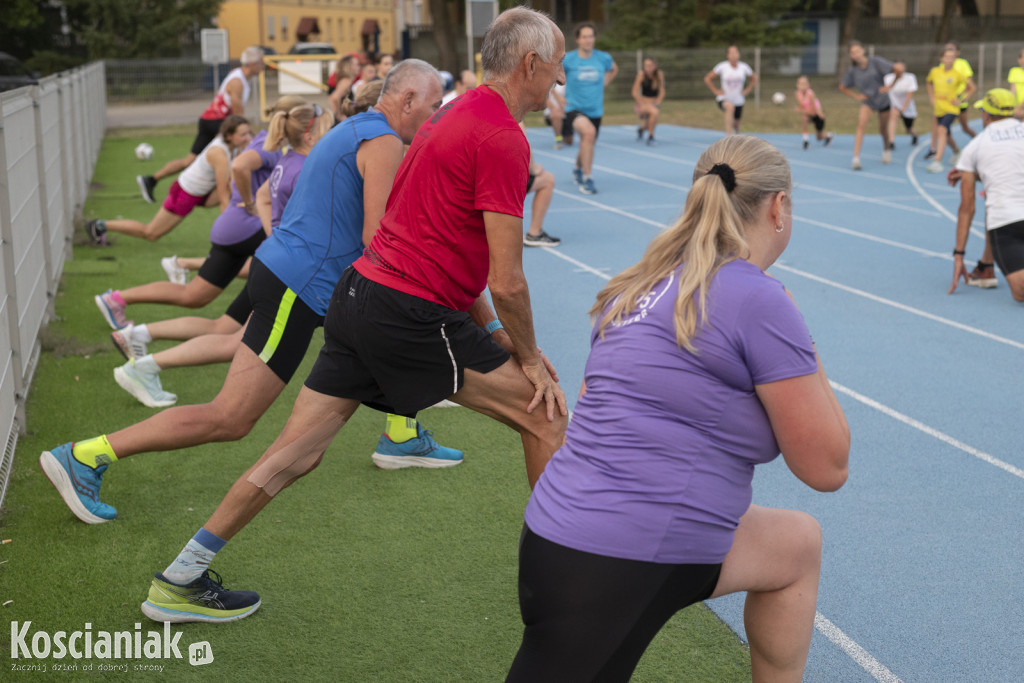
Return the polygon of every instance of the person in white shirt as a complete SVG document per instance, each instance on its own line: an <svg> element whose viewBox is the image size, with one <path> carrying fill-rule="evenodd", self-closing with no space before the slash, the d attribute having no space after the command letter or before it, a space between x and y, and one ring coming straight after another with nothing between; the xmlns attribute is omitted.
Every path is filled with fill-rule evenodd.
<svg viewBox="0 0 1024 683"><path fill-rule="evenodd" d="M976 182L980 181L985 187L986 252L990 251L994 261L1003 273L1015 300L1024 302L1024 123L1012 117L1017 104L1014 95L1003 87L988 91L983 99L974 104L981 111L984 130L965 146L955 169L947 177L952 185L961 180L961 202L959 207L954 250L954 278L948 293L954 292L961 278L969 284L973 284L964 263L965 249L975 210ZM983 263L986 253L978 263L979 269L986 266L991 272L984 275L995 279L992 263Z"/></svg>
<svg viewBox="0 0 1024 683"><path fill-rule="evenodd" d="M553 129L555 140L554 149L558 150L566 146L572 146L573 142L572 129L564 126L566 105L564 84L556 84L549 95L547 106L543 112L545 123Z"/></svg>
<svg viewBox="0 0 1024 683"><path fill-rule="evenodd" d="M902 121L907 132L911 137L911 145L916 146L919 138L913 128L917 113L914 94L919 88L915 74L907 73L905 63L901 60L895 60L893 64L893 72L883 76L883 88L888 94L893 112L897 113ZM890 116L888 123L888 137L890 149L894 149L894 142L897 126L897 116Z"/></svg>
<svg viewBox="0 0 1024 683"><path fill-rule="evenodd" d="M715 95L717 104L724 113L724 127L727 135L740 132L740 121L746 96L755 88L759 77L747 63L741 61L738 46L730 45L727 51L727 60L719 63L705 75L704 82ZM712 82L716 75L719 79L721 88L716 88Z"/></svg>

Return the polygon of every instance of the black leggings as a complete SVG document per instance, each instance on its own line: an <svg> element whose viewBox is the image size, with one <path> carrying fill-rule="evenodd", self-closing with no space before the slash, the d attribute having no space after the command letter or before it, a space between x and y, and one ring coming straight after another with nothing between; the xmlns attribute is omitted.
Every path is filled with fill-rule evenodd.
<svg viewBox="0 0 1024 683"><path fill-rule="evenodd" d="M653 637L677 611L711 596L718 580L722 564L664 564L608 557L576 550L548 541L524 527L519 556L519 594L521 614L525 626L522 643L506 680L528 682L627 681Z"/></svg>

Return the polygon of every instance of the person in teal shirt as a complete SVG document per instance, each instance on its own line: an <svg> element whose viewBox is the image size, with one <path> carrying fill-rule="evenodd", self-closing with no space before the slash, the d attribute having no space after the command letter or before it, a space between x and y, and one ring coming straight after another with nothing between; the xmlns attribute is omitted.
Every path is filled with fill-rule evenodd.
<svg viewBox="0 0 1024 683"><path fill-rule="evenodd" d="M574 180L583 194L593 194L597 192L591 176L596 141L603 114L604 89L617 76L618 68L611 56L606 52L594 49L596 33L593 23L585 22L576 27L574 34L578 49L565 55L563 62L566 78L566 95L567 107L564 126L580 136L580 146L574 170Z"/></svg>

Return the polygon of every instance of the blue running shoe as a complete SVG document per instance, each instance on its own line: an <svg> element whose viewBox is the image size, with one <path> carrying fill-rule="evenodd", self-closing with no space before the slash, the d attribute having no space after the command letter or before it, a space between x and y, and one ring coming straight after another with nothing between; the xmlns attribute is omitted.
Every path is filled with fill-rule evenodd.
<svg viewBox="0 0 1024 683"><path fill-rule="evenodd" d="M99 494L102 477L107 468L105 463L94 469L76 460L73 455L73 443L67 443L49 451L44 451L40 457L40 464L46 476L75 516L82 521L89 524L99 524L115 519L117 515L116 509L100 501Z"/></svg>
<svg viewBox="0 0 1024 683"><path fill-rule="evenodd" d="M260 596L254 591L232 591L224 588L222 578L214 571L207 568L199 578L184 587L170 582L161 573L157 573L151 584L147 599L140 606L144 615L155 621L176 623L191 622L225 622L239 620L252 614L261 606Z"/></svg>
<svg viewBox="0 0 1024 683"><path fill-rule="evenodd" d="M586 178L578 188L581 193L589 195L597 194L597 190L592 179L593 178Z"/></svg>
<svg viewBox="0 0 1024 683"><path fill-rule="evenodd" d="M573 171L574 180L575 184L579 185L583 183L583 173L582 168L576 167Z"/></svg>
<svg viewBox="0 0 1024 683"><path fill-rule="evenodd" d="M382 434L372 458L375 465L382 469L392 470L412 467L435 468L451 467L460 464L463 460L463 452L442 446L433 440L431 431L423 429L422 425L417 424L417 437L402 443L395 443L386 434Z"/></svg>

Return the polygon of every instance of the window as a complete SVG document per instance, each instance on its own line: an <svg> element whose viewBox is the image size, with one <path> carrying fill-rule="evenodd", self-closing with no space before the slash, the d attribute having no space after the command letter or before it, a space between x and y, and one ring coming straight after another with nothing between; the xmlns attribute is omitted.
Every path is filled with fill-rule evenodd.
<svg viewBox="0 0 1024 683"><path fill-rule="evenodd" d="M288 20L288 16L282 16L280 21L281 31L281 40L287 41Z"/></svg>
<svg viewBox="0 0 1024 683"><path fill-rule="evenodd" d="M326 42L330 43L333 42L332 27L332 18L328 18L325 20L326 32Z"/></svg>
<svg viewBox="0 0 1024 683"><path fill-rule="evenodd" d="M275 40L275 21L273 16L268 16L267 19L268 25L267 23L268 39L271 40Z"/></svg>

